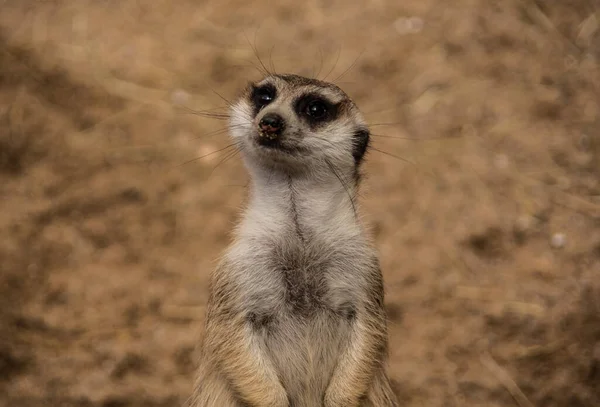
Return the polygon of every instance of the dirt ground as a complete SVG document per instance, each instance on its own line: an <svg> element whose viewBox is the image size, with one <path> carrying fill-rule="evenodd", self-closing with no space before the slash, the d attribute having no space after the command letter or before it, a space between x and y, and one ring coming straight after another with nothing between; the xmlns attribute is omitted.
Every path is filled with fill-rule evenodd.
<svg viewBox="0 0 600 407"><path fill-rule="evenodd" d="M188 113L188 109L221 111L247 81L260 77L254 46L266 68L333 79L353 97L372 125L374 143L368 159L361 196L362 210L376 240L385 277L391 328L390 371L402 406L600 407L600 2L596 0L422 0L351 2L339 0L281 1L277 2L162 0L48 1L0 0L0 339L0 405L138 407L181 405L191 393L197 343L202 331L208 276L226 245L244 199L247 178L238 157L222 152L206 155L229 144L223 122Z"/></svg>

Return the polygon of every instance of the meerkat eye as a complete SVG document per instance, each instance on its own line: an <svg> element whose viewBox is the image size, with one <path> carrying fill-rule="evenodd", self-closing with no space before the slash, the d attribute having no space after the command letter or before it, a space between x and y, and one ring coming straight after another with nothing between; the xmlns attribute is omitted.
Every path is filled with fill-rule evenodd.
<svg viewBox="0 0 600 407"><path fill-rule="evenodd" d="M299 116L308 122L312 126L320 125L335 119L338 113L338 105L331 102L321 95L314 93L308 93L298 98L294 103L294 109Z"/></svg>
<svg viewBox="0 0 600 407"><path fill-rule="evenodd" d="M260 87L254 88L253 92L252 97L253 102L257 108L261 108L267 105L273 101L276 96L276 92L275 88L271 85L266 85Z"/></svg>
<svg viewBox="0 0 600 407"><path fill-rule="evenodd" d="M328 107L323 101L319 100L314 100L307 104L306 111L307 115L314 119L320 120L326 117L328 112Z"/></svg>

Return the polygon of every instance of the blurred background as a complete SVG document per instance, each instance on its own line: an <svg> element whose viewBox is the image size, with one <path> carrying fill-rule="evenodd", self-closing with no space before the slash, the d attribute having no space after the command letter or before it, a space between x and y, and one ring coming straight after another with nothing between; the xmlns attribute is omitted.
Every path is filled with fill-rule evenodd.
<svg viewBox="0 0 600 407"><path fill-rule="evenodd" d="M0 406L180 406L191 393L197 346L202 330L209 274L228 242L244 201L248 179L234 150L217 151L229 145L224 121L189 113L202 110L221 113L247 82L260 78L261 67L334 80L356 101L372 125L373 143L361 192L362 212L380 250L390 319L390 374L402 406L599 407L600 395L600 3L596 0L378 0L349 3L340 0L274 1L109 0L53 1L3 0L0 9Z"/></svg>

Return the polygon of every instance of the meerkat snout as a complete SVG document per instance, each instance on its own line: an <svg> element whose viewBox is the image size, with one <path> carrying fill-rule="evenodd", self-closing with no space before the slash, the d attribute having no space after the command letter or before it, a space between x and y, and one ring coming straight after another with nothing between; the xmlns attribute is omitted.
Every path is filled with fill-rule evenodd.
<svg viewBox="0 0 600 407"><path fill-rule="evenodd" d="M262 144L269 144L269 142L276 141L281 135L285 128L285 121L278 113L269 112L262 117L259 121L258 128L259 126L259 142Z"/></svg>

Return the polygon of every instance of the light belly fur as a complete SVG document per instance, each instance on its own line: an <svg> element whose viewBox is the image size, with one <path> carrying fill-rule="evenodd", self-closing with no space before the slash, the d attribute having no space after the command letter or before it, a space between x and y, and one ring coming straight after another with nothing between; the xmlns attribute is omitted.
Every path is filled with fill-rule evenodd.
<svg viewBox="0 0 600 407"><path fill-rule="evenodd" d="M280 377L282 384L288 393L292 407L312 407L322 405L324 395L339 358L345 347L351 324L341 316L326 310L319 310L311 317L297 317L293 315L282 316L282 319L274 323L272 330L264 334L265 346Z"/></svg>

